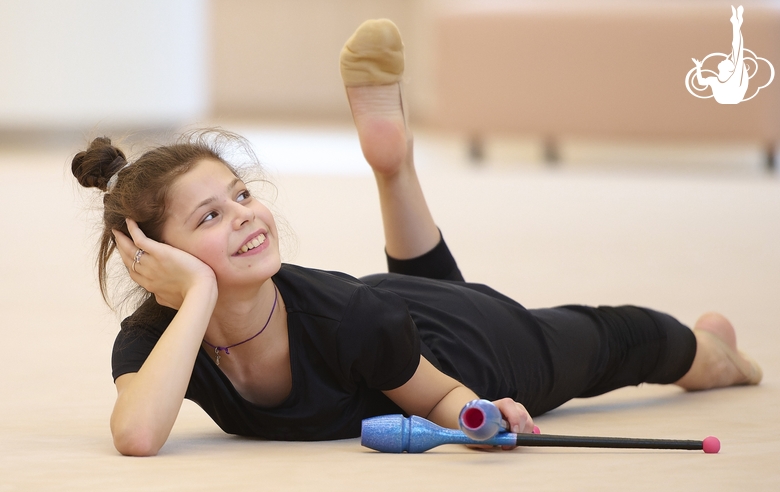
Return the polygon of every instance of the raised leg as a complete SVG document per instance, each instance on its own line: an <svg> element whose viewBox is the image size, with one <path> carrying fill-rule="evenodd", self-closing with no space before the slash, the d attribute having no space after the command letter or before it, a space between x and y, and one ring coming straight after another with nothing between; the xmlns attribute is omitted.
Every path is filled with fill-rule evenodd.
<svg viewBox="0 0 780 492"><path fill-rule="evenodd" d="M736 335L733 326L725 317L717 313L708 313L699 318L694 328L694 332L697 342L697 349L692 368L676 384L687 390L702 390L737 385L756 385L762 380L762 370L758 364L737 349Z"/></svg>
<svg viewBox="0 0 780 492"><path fill-rule="evenodd" d="M743 23L743 19L742 15L744 10L742 6L740 6L735 10L732 5L732 10L733 14L730 20L732 24L732 61L735 67L735 74L738 74L742 72L743 58L743 37L741 33L741 26Z"/></svg>
<svg viewBox="0 0 780 492"><path fill-rule="evenodd" d="M413 138L408 126L401 82L403 71L403 46L397 27L387 19L365 21L345 44L341 54L341 72L364 156L374 172L378 189L386 243L387 254L398 259L414 258L428 252L439 242L440 236L424 197L413 162Z"/></svg>

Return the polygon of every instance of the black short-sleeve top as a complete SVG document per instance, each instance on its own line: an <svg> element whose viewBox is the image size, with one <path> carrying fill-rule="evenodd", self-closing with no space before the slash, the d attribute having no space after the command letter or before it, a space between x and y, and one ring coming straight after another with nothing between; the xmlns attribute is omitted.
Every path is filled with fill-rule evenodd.
<svg viewBox="0 0 780 492"><path fill-rule="evenodd" d="M509 344L539 344L540 337L531 318L521 306L484 286L392 274L375 275L362 280L343 274L284 264L273 279L286 305L293 389L284 402L272 408L258 406L244 399L203 349L199 350L185 397L200 405L226 433L280 440L320 440L359 437L361 420L372 416L403 412L381 392L399 387L412 377L422 356L484 397L516 396L519 382L535 370L515 361ZM124 321L114 345L112 360L114 378L138 371L175 314L174 310L161 307L150 300Z"/></svg>

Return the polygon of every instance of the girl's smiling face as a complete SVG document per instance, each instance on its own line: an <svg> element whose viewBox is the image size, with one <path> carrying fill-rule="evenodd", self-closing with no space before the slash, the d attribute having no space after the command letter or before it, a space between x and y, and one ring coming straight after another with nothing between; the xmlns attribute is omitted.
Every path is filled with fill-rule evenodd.
<svg viewBox="0 0 780 492"><path fill-rule="evenodd" d="M167 216L162 232L162 241L191 254L210 266L215 274L220 287L224 286L261 283L278 272L281 265L276 225L271 211L251 195L242 181L233 174L229 168L217 160L207 159L198 162L188 171L177 179L170 189Z"/></svg>

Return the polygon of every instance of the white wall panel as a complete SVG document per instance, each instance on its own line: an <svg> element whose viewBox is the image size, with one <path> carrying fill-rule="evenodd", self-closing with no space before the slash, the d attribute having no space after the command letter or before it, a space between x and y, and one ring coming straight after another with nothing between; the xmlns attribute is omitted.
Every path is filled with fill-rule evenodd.
<svg viewBox="0 0 780 492"><path fill-rule="evenodd" d="M207 0L1 0L0 5L0 128L66 127L176 124L202 115L208 109L207 64Z"/></svg>

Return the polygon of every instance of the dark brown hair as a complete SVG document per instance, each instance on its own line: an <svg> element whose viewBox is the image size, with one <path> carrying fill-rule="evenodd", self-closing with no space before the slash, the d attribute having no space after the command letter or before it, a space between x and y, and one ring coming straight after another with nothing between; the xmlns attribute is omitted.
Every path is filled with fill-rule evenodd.
<svg viewBox="0 0 780 492"><path fill-rule="evenodd" d="M72 173L82 186L103 191L103 224L96 263L101 292L105 301L111 306L108 293L108 263L117 246L111 230L118 230L130 237L125 221L126 217L135 220L145 235L157 241L161 241L161 231L165 220L170 188L179 176L185 173L195 164L204 159L213 159L222 163L238 177L242 177L239 168L228 163L225 154L238 150L245 158L250 158L250 168L258 169L259 165L248 143L241 137L229 132L209 129L192 132L184 135L173 144L155 148L144 153L136 160L131 162L126 159L124 152L112 144L108 137L95 138L86 150L75 155L71 165ZM150 295L141 289L144 298Z"/></svg>

